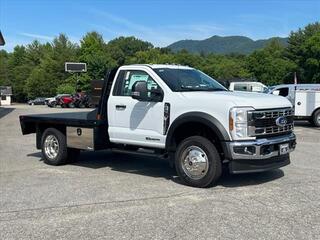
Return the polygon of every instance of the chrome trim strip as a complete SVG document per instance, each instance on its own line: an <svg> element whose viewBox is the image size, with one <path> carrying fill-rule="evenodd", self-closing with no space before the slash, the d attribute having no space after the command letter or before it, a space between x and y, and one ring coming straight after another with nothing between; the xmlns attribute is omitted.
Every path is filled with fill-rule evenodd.
<svg viewBox="0 0 320 240"><path fill-rule="evenodd" d="M268 154L264 155L261 154L261 147L271 145L275 145L288 142L295 141L296 137L294 133L289 134L291 135L268 138L260 139L259 139L252 141L242 141L228 142L227 144L229 148L231 155L232 159L265 159L277 156L279 156L279 151L274 151ZM249 147L253 145L256 149L256 153L251 155L247 154L243 154L235 153L234 151L234 147ZM289 151L290 152L294 151L294 148L290 148Z"/></svg>

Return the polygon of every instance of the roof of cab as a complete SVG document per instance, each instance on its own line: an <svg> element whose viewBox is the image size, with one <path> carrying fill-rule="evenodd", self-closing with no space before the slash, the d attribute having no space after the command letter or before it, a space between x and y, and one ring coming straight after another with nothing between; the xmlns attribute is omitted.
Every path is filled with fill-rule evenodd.
<svg viewBox="0 0 320 240"><path fill-rule="evenodd" d="M299 88L300 87L319 87L320 85L320 84L281 84L279 85L269 86L273 88L286 87L293 87L295 86Z"/></svg>
<svg viewBox="0 0 320 240"><path fill-rule="evenodd" d="M126 65L122 67L137 66L144 66L149 67L153 69L165 68L178 69L193 69L192 67L180 65L172 64L134 64L130 65Z"/></svg>

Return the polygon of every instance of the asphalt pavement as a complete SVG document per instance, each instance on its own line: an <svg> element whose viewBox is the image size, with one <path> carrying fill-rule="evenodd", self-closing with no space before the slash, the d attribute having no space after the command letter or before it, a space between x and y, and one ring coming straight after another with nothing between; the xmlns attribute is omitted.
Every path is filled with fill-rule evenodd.
<svg viewBox="0 0 320 240"><path fill-rule="evenodd" d="M183 239L320 239L320 128L314 128L304 122L297 123L295 129L298 140L297 150L291 154L291 164L281 169L257 174L232 175L224 174L216 187L205 189L200 189L184 186L167 163L159 159L111 153L107 151L82 153L79 161L73 164L56 167L43 164L40 151L35 148L35 134L22 136L19 123L18 116L24 114L69 111L84 111L72 109L50 109L45 106L14 105L0 109L0 239Z"/></svg>

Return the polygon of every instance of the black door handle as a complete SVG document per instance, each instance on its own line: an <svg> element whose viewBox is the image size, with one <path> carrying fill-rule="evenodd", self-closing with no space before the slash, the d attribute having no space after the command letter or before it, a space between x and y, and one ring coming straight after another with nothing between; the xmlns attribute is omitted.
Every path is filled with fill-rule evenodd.
<svg viewBox="0 0 320 240"><path fill-rule="evenodd" d="M126 109L126 105L116 105L116 110L125 110Z"/></svg>

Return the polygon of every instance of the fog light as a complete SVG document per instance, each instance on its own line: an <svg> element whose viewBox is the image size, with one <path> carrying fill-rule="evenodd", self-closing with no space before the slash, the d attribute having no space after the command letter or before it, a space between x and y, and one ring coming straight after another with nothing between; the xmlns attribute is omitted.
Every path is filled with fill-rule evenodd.
<svg viewBox="0 0 320 240"><path fill-rule="evenodd" d="M233 148L234 152L234 153L238 154L253 155L256 153L256 150L254 146L248 146L244 147L235 147Z"/></svg>

